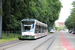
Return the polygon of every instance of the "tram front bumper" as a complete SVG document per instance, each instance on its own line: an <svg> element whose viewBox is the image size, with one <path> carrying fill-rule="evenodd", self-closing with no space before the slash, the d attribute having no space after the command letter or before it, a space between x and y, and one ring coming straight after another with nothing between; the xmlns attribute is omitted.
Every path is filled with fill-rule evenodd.
<svg viewBox="0 0 75 50"><path fill-rule="evenodd" d="M34 36L22 36L22 39L34 39Z"/></svg>

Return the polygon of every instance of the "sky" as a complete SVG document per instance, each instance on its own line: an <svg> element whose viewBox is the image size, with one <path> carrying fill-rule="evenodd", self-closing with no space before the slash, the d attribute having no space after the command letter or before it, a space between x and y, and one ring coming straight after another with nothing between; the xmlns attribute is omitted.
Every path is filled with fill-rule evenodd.
<svg viewBox="0 0 75 50"><path fill-rule="evenodd" d="M60 13L59 18L56 22L65 22L65 21L68 17L70 14L71 10L73 7L72 6L72 2L75 0L60 0L62 4L63 8L62 6Z"/></svg>

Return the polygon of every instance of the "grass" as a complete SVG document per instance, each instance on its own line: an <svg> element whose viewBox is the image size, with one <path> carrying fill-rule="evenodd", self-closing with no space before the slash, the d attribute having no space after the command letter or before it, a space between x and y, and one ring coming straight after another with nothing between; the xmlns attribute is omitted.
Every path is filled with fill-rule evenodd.
<svg viewBox="0 0 75 50"><path fill-rule="evenodd" d="M7 41L17 40L19 38L8 38L6 39L0 39L0 43L9 42Z"/></svg>
<svg viewBox="0 0 75 50"><path fill-rule="evenodd" d="M21 34L15 33L9 33L9 36L7 38L7 33L2 33L2 39L0 39L0 43L2 43L14 40L18 39L18 37L21 37Z"/></svg>
<svg viewBox="0 0 75 50"><path fill-rule="evenodd" d="M3 34L2 37L4 39L11 38L15 38L13 37L17 38L15 37L21 37L21 34L19 34L13 33L15 34L12 33L8 35L10 36L7 37L7 34Z"/></svg>

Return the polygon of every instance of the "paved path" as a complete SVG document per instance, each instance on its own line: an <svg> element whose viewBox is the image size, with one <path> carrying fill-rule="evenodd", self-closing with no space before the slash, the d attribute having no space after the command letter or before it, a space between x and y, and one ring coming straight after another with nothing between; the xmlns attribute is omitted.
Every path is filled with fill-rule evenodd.
<svg viewBox="0 0 75 50"><path fill-rule="evenodd" d="M67 50L75 50L75 35L70 33L65 32L61 32L61 36L62 46Z"/></svg>

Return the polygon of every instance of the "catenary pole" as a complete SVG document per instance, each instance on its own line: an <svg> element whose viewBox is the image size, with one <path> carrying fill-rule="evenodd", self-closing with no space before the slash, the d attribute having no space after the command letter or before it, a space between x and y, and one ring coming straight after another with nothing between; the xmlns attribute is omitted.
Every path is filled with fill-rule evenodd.
<svg viewBox="0 0 75 50"><path fill-rule="evenodd" d="M2 0L0 0L0 38L2 38Z"/></svg>

